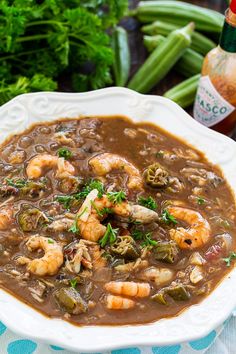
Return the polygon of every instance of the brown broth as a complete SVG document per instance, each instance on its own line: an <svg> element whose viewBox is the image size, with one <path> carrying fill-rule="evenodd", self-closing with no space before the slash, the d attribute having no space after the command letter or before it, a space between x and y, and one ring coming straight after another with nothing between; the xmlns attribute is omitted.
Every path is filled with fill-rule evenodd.
<svg viewBox="0 0 236 354"><path fill-rule="evenodd" d="M151 293L148 297L135 299L136 306L129 310L107 310L105 303L107 293L103 287L109 280L115 280L143 282L143 269L126 273L117 272L108 261L102 278L99 271L86 278L83 284L78 283L76 288L84 299L93 303L87 312L69 316L58 305L54 297L55 291L63 286L68 287L76 275L65 270L63 265L55 276L38 277L27 272L26 266L17 264L17 257L22 255L32 258L42 257L42 252L30 252L26 246L26 240L31 236L37 234L51 238L66 245L81 237L71 232L50 232L45 225L33 231L23 232L20 227L18 217L25 204L38 208L53 219L58 215L64 215L66 211L62 204L54 201L56 195L70 195L72 191L62 192L61 181L55 177L55 169L47 170L44 174L47 178L45 192L39 197L34 197L15 195L6 205L14 204L14 221L6 231L0 231L0 243L2 255L0 261L0 285L19 299L48 316L64 318L78 325L115 325L147 323L166 317L175 316L187 307L199 302L212 291L230 270L223 258L235 249L235 204L233 194L220 169L208 162L204 155L177 138L154 125L147 123L134 124L129 119L122 117L95 117L91 118L58 120L52 123L37 124L20 135L13 136L3 144L0 153L0 184L6 186L6 178L13 180L26 178L26 168L31 158L40 153L56 155L59 148L66 147L74 154L70 160L76 170L76 174L86 182L90 179L96 177L89 164L90 159L99 154L106 152L120 155L136 166L142 175L149 165L158 162L167 170L170 176L177 179L171 184L172 190L165 188L156 189L144 184L144 191L127 189L127 174L119 170L112 171L106 176L105 189L115 184L115 190L124 190L130 203L136 203L140 196L151 196L157 203L156 211L160 216L166 207L166 201L181 201L185 207L199 212L211 225L211 239L199 249L189 250L179 250L178 260L172 264L156 261L152 248L147 257L148 267L167 268L173 271L173 280L157 286L153 281L147 281L151 287ZM163 305L154 301L149 297L175 281L183 283L188 289L191 299L184 301L176 301L167 295L168 305ZM151 232L152 239L159 241L170 241L170 228L187 227L187 224L178 220L178 226L158 222L142 226L142 232ZM199 252L206 262L203 266L204 279L195 285L189 281L189 273L194 267L190 264L189 259L193 252ZM49 282L40 302L32 296L32 288L35 288L38 280ZM218 235L229 233L232 238L232 243L228 249L223 247ZM113 216L102 221L105 226L109 220L116 227L120 227L120 234L126 234L123 227ZM66 132L66 140L62 143L58 142L58 132ZM139 227L133 224L126 228L130 232ZM201 184L204 179L202 169L208 172L205 183ZM2 197L0 189L0 203L6 202L7 198ZM79 205L70 209L74 214L78 211ZM193 168L189 176L183 170ZM139 247L142 242L136 241ZM196 188L200 188L198 196Z"/></svg>

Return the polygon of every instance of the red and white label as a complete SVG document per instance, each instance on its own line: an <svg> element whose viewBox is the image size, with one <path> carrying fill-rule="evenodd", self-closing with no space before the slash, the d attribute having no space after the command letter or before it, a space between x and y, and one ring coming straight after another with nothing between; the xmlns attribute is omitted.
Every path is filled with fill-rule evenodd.
<svg viewBox="0 0 236 354"><path fill-rule="evenodd" d="M235 107L222 97L216 89L210 80L209 76L203 76L200 80L196 98L195 101L193 114L195 119L204 125L210 127L215 125L223 120L232 113L235 109Z"/></svg>

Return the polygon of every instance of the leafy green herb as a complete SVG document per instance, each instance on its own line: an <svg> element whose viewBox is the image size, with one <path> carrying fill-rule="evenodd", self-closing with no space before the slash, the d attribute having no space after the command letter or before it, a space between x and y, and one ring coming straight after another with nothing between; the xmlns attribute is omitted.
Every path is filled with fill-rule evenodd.
<svg viewBox="0 0 236 354"><path fill-rule="evenodd" d="M117 192L108 192L107 194L108 200L115 204L119 204L123 202L127 198L125 193L124 191L121 191Z"/></svg>
<svg viewBox="0 0 236 354"><path fill-rule="evenodd" d="M236 254L235 252L231 252L227 258L223 258L223 259L226 263L226 266L229 267L230 267L231 263L231 261L236 259Z"/></svg>
<svg viewBox="0 0 236 354"><path fill-rule="evenodd" d="M15 180L8 178L6 178L6 183L10 186L17 188L22 188L26 186L27 182L27 180L21 179L15 179Z"/></svg>
<svg viewBox="0 0 236 354"><path fill-rule="evenodd" d="M158 243L157 241L152 239L151 237L151 233L147 233L146 235L145 233L144 240L141 244L142 247L152 247L157 245Z"/></svg>
<svg viewBox="0 0 236 354"><path fill-rule="evenodd" d="M137 240L141 240L143 239L145 234L140 230L136 229L134 230L133 230L131 234L134 239Z"/></svg>
<svg viewBox="0 0 236 354"><path fill-rule="evenodd" d="M87 207L85 207L83 211L79 214L77 214L73 223L73 224L69 230L70 232L75 233L79 233L80 231L78 227L78 219L87 211Z"/></svg>
<svg viewBox="0 0 236 354"><path fill-rule="evenodd" d="M78 283L77 279L75 277L74 279L70 279L70 284L72 288L76 288L76 287Z"/></svg>
<svg viewBox="0 0 236 354"><path fill-rule="evenodd" d="M57 201L62 204L65 209L69 210L73 201L78 201L86 198L89 193L94 189L97 189L98 191L98 197L101 198L104 192L103 185L100 181L95 180L91 180L90 182L83 187L82 191L71 195L64 195L58 196L54 199Z"/></svg>
<svg viewBox="0 0 236 354"><path fill-rule="evenodd" d="M61 157L65 158L66 160L70 159L73 155L71 151L69 149L65 148L60 148L58 151L58 156Z"/></svg>
<svg viewBox="0 0 236 354"><path fill-rule="evenodd" d="M205 203L205 199L201 197L197 197L197 202L199 205L203 205Z"/></svg>
<svg viewBox="0 0 236 354"><path fill-rule="evenodd" d="M101 198L104 193L104 188L103 183L97 180L91 180L90 182L83 187L82 191L74 195L75 199L79 200L80 199L85 199L90 192L94 189L97 189L98 191L98 198Z"/></svg>
<svg viewBox="0 0 236 354"><path fill-rule="evenodd" d="M176 225L178 223L176 219L173 215L172 216L166 208L165 210L163 210L161 217L162 217L162 221L167 224L170 225L168 224L172 224Z"/></svg>
<svg viewBox="0 0 236 354"><path fill-rule="evenodd" d="M134 231L133 229L132 235L131 233L132 237L136 240L142 240L143 242L141 244L142 247L152 247L157 245L158 243L157 241L152 239L151 237L151 233L145 233L140 230L136 229Z"/></svg>
<svg viewBox="0 0 236 354"><path fill-rule="evenodd" d="M112 208L110 208L104 207L104 208L100 210L100 213L103 215L109 214L113 214L114 212Z"/></svg>
<svg viewBox="0 0 236 354"><path fill-rule="evenodd" d="M107 244L111 244L115 242L119 229L113 229L110 223L109 224L108 222L106 231L103 237L99 242L101 246L101 247L105 247Z"/></svg>
<svg viewBox="0 0 236 354"><path fill-rule="evenodd" d="M102 211L98 209L96 205L92 200L91 203L91 204L95 210L98 215L98 216L102 217L105 215L101 212Z"/></svg>
<svg viewBox="0 0 236 354"><path fill-rule="evenodd" d="M49 238L48 241L49 244L54 244L54 240Z"/></svg>
<svg viewBox="0 0 236 354"><path fill-rule="evenodd" d="M38 1L26 0L1 0L0 20L0 105L18 94L35 91L53 91L57 89L57 82L61 75L69 75L73 86L73 90L78 91L99 88L111 83L111 71L114 58L114 54L110 44L110 39L107 30L117 24L124 14L128 5L128 0L74 0L70 1L64 0L57 1L53 0Z"/></svg>
<svg viewBox="0 0 236 354"><path fill-rule="evenodd" d="M152 210L155 210L157 207L157 205L154 199L150 196L146 198L142 197L139 198L138 203L143 206Z"/></svg>
<svg viewBox="0 0 236 354"><path fill-rule="evenodd" d="M63 204L63 207L68 210L70 209L71 203L74 199L75 200L74 196L72 195L68 195L70 196L56 196L55 200L56 198L56 202L57 201L62 204Z"/></svg>

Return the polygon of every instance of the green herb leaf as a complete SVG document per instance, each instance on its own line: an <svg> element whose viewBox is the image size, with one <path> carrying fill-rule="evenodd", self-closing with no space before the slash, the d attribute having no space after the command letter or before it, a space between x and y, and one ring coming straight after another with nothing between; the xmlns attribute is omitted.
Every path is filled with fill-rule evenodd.
<svg viewBox="0 0 236 354"><path fill-rule="evenodd" d="M74 279L70 279L70 284L72 288L76 288L76 287L78 283L77 279L75 277Z"/></svg>
<svg viewBox="0 0 236 354"><path fill-rule="evenodd" d="M151 236L152 236L151 233L145 233L140 230L136 229L131 233L131 236L136 240L142 240L143 242L141 244L142 247L152 247L157 245L158 243L157 241L152 239Z"/></svg>
<svg viewBox="0 0 236 354"><path fill-rule="evenodd" d="M197 197L197 202L199 205L203 205L205 203L205 199L201 197Z"/></svg>
<svg viewBox="0 0 236 354"><path fill-rule="evenodd" d="M26 186L27 182L27 180L21 179L14 179L6 178L6 183L10 186L17 188L22 188Z"/></svg>
<svg viewBox="0 0 236 354"><path fill-rule="evenodd" d="M124 191L121 191L117 192L111 192L107 193L108 200L115 204L119 204L123 202L127 198L126 195Z"/></svg>
<svg viewBox="0 0 236 354"><path fill-rule="evenodd" d="M136 240L143 240L143 239L145 235L141 230L136 229L132 231L131 236Z"/></svg>
<svg viewBox="0 0 236 354"><path fill-rule="evenodd" d="M71 151L67 148L60 148L58 151L58 156L61 157L65 158L66 160L70 159L73 155Z"/></svg>
<svg viewBox="0 0 236 354"><path fill-rule="evenodd" d="M100 210L101 215L103 216L107 214L113 214L114 212L112 208L110 208L104 207L104 208Z"/></svg>
<svg viewBox="0 0 236 354"><path fill-rule="evenodd" d="M103 196L104 192L104 187L102 182L97 180L91 180L90 182L83 187L82 191L74 195L75 199L79 200L81 199L85 199L87 196L93 189L97 189L98 191L98 198L100 198Z"/></svg>
<svg viewBox="0 0 236 354"><path fill-rule="evenodd" d="M70 232L75 233L79 233L80 231L78 225L78 219L87 211L87 207L85 207L83 211L82 209L82 212L76 215L75 219L72 226L69 230Z"/></svg>
<svg viewBox="0 0 236 354"><path fill-rule="evenodd" d="M54 240L50 238L48 238L48 243L50 244L54 244Z"/></svg>
<svg viewBox="0 0 236 354"><path fill-rule="evenodd" d="M111 71L114 59L114 54L111 47L108 29L116 25L124 14L128 6L128 0L74 0L70 1L62 0L58 1L52 0L39 1L27 0L1 0L0 42L1 61L0 70L0 105L18 94L41 90L48 91L57 90L57 82L62 75L72 75L68 79L72 82L73 88L85 90L103 87L111 82Z"/></svg>
<svg viewBox="0 0 236 354"><path fill-rule="evenodd" d="M157 245L158 243L157 241L152 239L151 237L151 233L147 233L146 235L145 233L144 240L141 244L142 247L152 247Z"/></svg>
<svg viewBox="0 0 236 354"><path fill-rule="evenodd" d="M157 207L157 205L154 199L150 196L146 198L142 197L139 198L138 203L143 206L152 210L155 210Z"/></svg>
<svg viewBox="0 0 236 354"><path fill-rule="evenodd" d="M99 242L101 246L101 247L105 247L107 244L111 244L115 242L119 229L113 229L110 223L109 224L108 222L106 231L103 237Z"/></svg>
<svg viewBox="0 0 236 354"><path fill-rule="evenodd" d="M175 217L169 213L167 209L163 210L161 217L162 217L162 221L167 224L170 225L168 224L172 224L176 225L178 223Z"/></svg>
<svg viewBox="0 0 236 354"><path fill-rule="evenodd" d="M231 261L236 259L236 254L235 252L231 252L227 258L223 258L223 259L226 263L226 266L229 267L230 267L231 263Z"/></svg>
<svg viewBox="0 0 236 354"><path fill-rule="evenodd" d="M63 207L68 210L70 209L71 202L76 199L73 197L75 196L70 196L70 195L68 196L56 196L55 200L64 205L63 206Z"/></svg>

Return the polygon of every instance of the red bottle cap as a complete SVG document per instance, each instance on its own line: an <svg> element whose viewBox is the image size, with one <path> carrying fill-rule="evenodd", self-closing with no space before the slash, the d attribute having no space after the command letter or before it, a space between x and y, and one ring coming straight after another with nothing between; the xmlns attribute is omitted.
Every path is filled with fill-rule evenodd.
<svg viewBox="0 0 236 354"><path fill-rule="evenodd" d="M236 14L236 0L231 0L230 7L231 11Z"/></svg>

